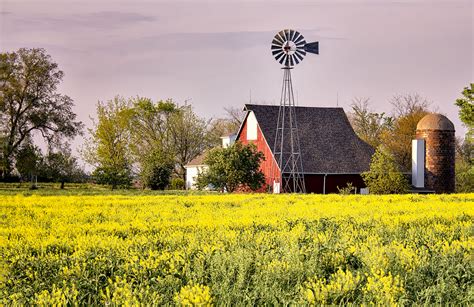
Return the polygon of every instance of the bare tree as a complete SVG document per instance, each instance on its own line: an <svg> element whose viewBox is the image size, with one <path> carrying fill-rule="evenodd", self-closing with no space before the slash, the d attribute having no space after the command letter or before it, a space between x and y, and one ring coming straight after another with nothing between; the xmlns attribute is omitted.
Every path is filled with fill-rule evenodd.
<svg viewBox="0 0 474 307"><path fill-rule="evenodd" d="M378 147L381 143L381 136L384 132L392 127L393 123L393 119L385 115L385 113L377 113L370 108L370 98L364 97L355 97L352 101L351 105L352 111L349 115L349 119L354 130L359 137L366 142L374 147Z"/></svg>
<svg viewBox="0 0 474 307"><path fill-rule="evenodd" d="M390 101L392 108L392 116L395 118L400 118L408 115L417 113L421 112L425 112L430 109L432 104L427 98L423 97L417 93L412 94L400 94L394 95Z"/></svg>

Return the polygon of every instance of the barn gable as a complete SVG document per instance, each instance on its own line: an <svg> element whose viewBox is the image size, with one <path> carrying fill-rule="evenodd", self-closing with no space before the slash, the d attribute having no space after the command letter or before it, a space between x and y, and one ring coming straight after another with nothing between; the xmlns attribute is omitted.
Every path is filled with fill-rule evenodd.
<svg viewBox="0 0 474 307"><path fill-rule="evenodd" d="M369 169L370 161L374 151L372 147L357 137L349 122L343 108L303 107L296 107L296 114L300 139L303 168L305 174L359 174ZM279 106L245 104L246 111L253 111L259 127L264 138L272 151L275 137L275 132L278 116ZM250 112L248 112L246 119L237 136L237 139L241 140L245 139L245 135L241 135L242 130Z"/></svg>

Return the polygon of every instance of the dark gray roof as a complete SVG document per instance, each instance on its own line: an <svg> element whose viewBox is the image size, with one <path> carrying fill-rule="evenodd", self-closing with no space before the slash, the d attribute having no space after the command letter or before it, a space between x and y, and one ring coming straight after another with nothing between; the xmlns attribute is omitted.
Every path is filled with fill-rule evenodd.
<svg viewBox="0 0 474 307"><path fill-rule="evenodd" d="M371 158L374 152L373 148L358 137L355 133L351 126L343 108L309 107L296 107L296 115L299 133L304 173L332 173L347 174L360 173L368 170ZM279 106L246 104L245 110L254 112L260 128L273 153L276 126L278 118Z"/></svg>

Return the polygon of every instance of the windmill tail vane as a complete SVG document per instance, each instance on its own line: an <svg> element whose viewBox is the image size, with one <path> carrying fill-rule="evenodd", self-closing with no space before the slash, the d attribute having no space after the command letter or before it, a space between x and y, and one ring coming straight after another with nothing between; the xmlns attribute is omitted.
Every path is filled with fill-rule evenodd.
<svg viewBox="0 0 474 307"><path fill-rule="evenodd" d="M318 54L319 54L319 42L311 42L313 43L308 43L304 46L304 50L309 53Z"/></svg>
<svg viewBox="0 0 474 307"><path fill-rule="evenodd" d="M306 193L304 178L303 164L300 145L296 111L290 70L304 59L307 53L319 54L319 42L315 42L307 43L303 36L295 30L286 29L277 33L272 41L271 48L272 54L277 61L284 66L284 73L278 117L275 134L273 153L276 163L272 164L271 177L272 185L271 189L273 193L287 192L302 193Z"/></svg>

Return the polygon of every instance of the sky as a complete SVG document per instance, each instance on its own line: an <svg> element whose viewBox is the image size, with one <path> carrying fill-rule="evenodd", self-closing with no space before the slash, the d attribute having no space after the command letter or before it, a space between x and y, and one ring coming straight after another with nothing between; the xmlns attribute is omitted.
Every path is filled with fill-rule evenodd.
<svg viewBox="0 0 474 307"><path fill-rule="evenodd" d="M200 116L207 118L223 116L225 107L242 108L245 103L279 104L283 73L270 51L270 45L275 33L288 27L302 33L307 41L319 41L320 55L309 54L292 72L293 85L300 106L341 106L348 112L354 97L369 97L373 110L380 112L391 112L390 100L394 95L418 93L432 102L433 108L444 114L454 122L459 137L466 132L459 119L454 102L464 87L474 80L474 0L429 1L425 0L401 1L380 0L376 1L230 1L226 0L216 1L114 1L110 0L82 1L46 1L0 0L0 52L14 51L22 47L44 48L65 73L60 92L73 98L79 119L90 127L97 102L112 99L115 95L148 97L157 100L171 98L180 103L189 102ZM78 148L84 139L77 137L73 147Z"/></svg>

